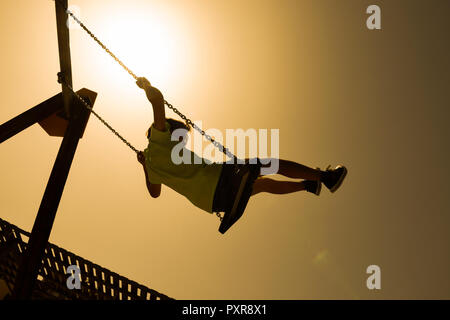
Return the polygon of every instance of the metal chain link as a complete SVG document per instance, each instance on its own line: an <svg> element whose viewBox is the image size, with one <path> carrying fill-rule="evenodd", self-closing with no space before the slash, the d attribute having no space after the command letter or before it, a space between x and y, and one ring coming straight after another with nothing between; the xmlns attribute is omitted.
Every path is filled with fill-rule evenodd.
<svg viewBox="0 0 450 320"><path fill-rule="evenodd" d="M114 54L90 31L79 19L80 18L76 17L67 7L66 11L69 16L76 22L78 23L83 30L89 34L91 38L95 41L121 66L136 80L138 79L137 75L133 72Z"/></svg>
<svg viewBox="0 0 450 320"><path fill-rule="evenodd" d="M172 105L166 101L164 101L164 102L169 109L170 109L184 120L186 124L187 125L191 127L197 131L209 141L217 148L226 155L231 158L234 159L236 158L234 154L230 152L228 148L225 147L220 143L213 138L183 114L176 108Z"/></svg>
<svg viewBox="0 0 450 320"><path fill-rule="evenodd" d="M130 143L124 138L111 126L99 115L94 111L90 104L85 101L78 93L74 91L72 87L68 84L64 82L61 83L66 86L83 105L96 117L114 134L131 149L137 154L141 151L138 150Z"/></svg>
<svg viewBox="0 0 450 320"><path fill-rule="evenodd" d="M226 155L234 160L237 157L232 153L225 147L214 139L209 135L205 133L205 131L200 128L170 103L164 100L164 104L170 109L184 120L187 125L193 128L197 131L209 141L217 148ZM138 80L138 78L134 72L133 72L118 58L82 23L79 18L74 15L70 10L66 8L67 14L78 23L83 30L88 33L91 38L97 43L124 69L136 80ZM116 135L120 136L116 132ZM126 140L122 138L122 141Z"/></svg>

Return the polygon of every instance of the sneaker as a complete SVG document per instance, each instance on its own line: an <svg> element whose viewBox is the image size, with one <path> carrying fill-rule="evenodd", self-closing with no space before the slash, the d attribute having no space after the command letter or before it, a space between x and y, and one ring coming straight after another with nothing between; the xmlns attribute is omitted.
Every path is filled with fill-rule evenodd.
<svg viewBox="0 0 450 320"><path fill-rule="evenodd" d="M329 165L325 172L324 170L324 177L322 181L325 185L332 193L336 191L341 185L343 181L347 174L347 168L344 166L339 165L335 168L331 170Z"/></svg>
<svg viewBox="0 0 450 320"><path fill-rule="evenodd" d="M319 195L320 195L322 183L320 181L308 180L304 180L305 188L306 191L314 194L318 196Z"/></svg>

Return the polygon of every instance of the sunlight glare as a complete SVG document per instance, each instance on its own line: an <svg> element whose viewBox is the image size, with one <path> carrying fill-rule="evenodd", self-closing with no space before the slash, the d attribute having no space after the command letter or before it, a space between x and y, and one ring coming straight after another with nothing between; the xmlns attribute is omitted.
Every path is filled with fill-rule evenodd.
<svg viewBox="0 0 450 320"><path fill-rule="evenodd" d="M158 83L169 83L172 77L175 76L176 64L176 39L171 21L163 20L162 17L150 11L147 12L131 11L110 12L104 16L102 26L106 46L129 68L138 76L146 76L153 84ZM114 61L108 61L110 66L105 70L110 77L121 80L130 76L117 65L113 66Z"/></svg>

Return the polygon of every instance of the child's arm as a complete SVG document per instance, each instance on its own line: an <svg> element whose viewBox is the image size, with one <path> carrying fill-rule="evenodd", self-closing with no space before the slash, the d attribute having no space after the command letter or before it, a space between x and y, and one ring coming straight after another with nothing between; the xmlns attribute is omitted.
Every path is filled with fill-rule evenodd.
<svg viewBox="0 0 450 320"><path fill-rule="evenodd" d="M151 103L153 107L154 121L154 127L158 130L165 131L165 122L166 120L165 115L164 98L161 92L156 88L151 86L150 82L146 78L142 77L137 80L136 84L141 88L145 90L147 98Z"/></svg>
<svg viewBox="0 0 450 320"><path fill-rule="evenodd" d="M148 177L148 173L145 166L145 158L143 153L141 152L139 152L137 156L138 157L138 161L142 164L144 170L146 183L147 188L150 194L153 198L156 198L160 196L161 190L161 184L154 184L150 183Z"/></svg>
<svg viewBox="0 0 450 320"><path fill-rule="evenodd" d="M147 188L151 196L151 197L156 198L160 196L161 192L161 184L153 184L149 182L148 177L147 171L145 167L144 165L144 168L145 176Z"/></svg>

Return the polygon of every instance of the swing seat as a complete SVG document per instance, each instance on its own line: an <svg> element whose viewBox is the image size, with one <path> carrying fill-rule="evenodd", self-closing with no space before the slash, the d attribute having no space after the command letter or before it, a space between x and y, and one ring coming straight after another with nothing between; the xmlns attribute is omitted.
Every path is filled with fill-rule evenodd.
<svg viewBox="0 0 450 320"><path fill-rule="evenodd" d="M234 183L232 184L239 187L233 189L232 199L234 199L230 208L226 210L222 221L219 228L219 232L223 234L233 225L240 219L243 214L252 193L253 185L254 182L258 176L260 171L260 167L253 165L243 165L239 166L233 178Z"/></svg>

